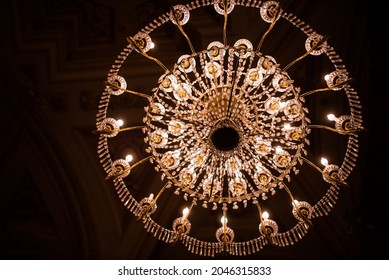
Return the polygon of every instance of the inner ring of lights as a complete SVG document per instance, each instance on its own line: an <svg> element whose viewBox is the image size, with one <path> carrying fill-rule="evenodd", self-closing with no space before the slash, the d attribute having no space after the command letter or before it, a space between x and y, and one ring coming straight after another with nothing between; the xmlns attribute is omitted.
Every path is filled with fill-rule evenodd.
<svg viewBox="0 0 389 280"><path fill-rule="evenodd" d="M242 47L225 47L219 42L213 42L208 49L191 55L182 55L172 69L160 77L158 87L154 90L145 120L147 131L147 140L158 168L181 190L206 202L237 202L260 196L279 185L298 161L304 146L304 140L309 131L307 127L307 118L304 113L304 104L299 95L300 89L296 87L287 73L279 68L274 58ZM238 141L235 146L225 150L216 147L212 141L213 133L223 128L229 128L237 133Z"/></svg>

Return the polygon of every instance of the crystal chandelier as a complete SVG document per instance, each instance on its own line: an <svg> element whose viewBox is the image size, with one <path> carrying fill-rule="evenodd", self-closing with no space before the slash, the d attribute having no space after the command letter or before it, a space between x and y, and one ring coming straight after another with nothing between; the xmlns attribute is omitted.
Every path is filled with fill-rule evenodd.
<svg viewBox="0 0 389 280"><path fill-rule="evenodd" d="M328 40L292 14L285 11L277 1L237 0L202 0L172 7L170 11L156 18L135 35L127 38L128 45L121 51L108 73L105 89L101 96L96 125L99 136L98 153L102 165L107 174L107 179L112 180L121 202L142 222L147 232L167 243L182 242L190 252L205 256L214 256L218 254L245 255L257 253L267 245L286 246L298 242L309 231L313 219L328 214L336 203L341 188L347 185L346 180L356 164L358 152L358 132L362 130L361 108L356 91L349 85L350 79L348 72ZM304 39L301 45L304 52L286 65L282 65L269 53L262 53L263 43L270 35L274 27L282 22L297 30ZM209 42L204 50L195 50L185 28L192 11L212 6L222 19L220 40ZM166 24L175 25L188 44L191 53L180 55L172 68L166 67L158 58L151 55L153 32ZM132 90L121 70L124 63L137 54L158 64L161 69L161 75L151 93L143 93ZM244 38L229 42L227 28L229 16L237 9L255 9L266 28L256 44ZM345 98L348 108L348 114L337 116L329 113L328 120L333 122L333 126L311 123L307 100L322 92L334 92L334 98ZM290 71L308 57L321 57L328 61L328 73L322 81L323 87L303 92ZM335 164L324 158L318 158L309 151L311 130L324 130L344 139L345 146L341 161ZM116 136L138 129L143 132L147 156L134 163L128 158L114 158L110 151L110 144ZM111 113L110 105L116 97L123 94L146 100L145 113L141 125L126 127ZM152 164L161 177L161 186L157 194L139 198L127 184L125 179L139 164ZM297 197L298 188L292 183L297 180L303 168L317 173L322 180L315 183L326 190L317 201L305 201L304 197ZM241 240L232 223L228 221L229 214L246 208L257 216L256 235L247 240ZM158 205L160 196L174 194L182 199L183 214L167 224L161 224L155 221L158 213L170 205ZM191 235L192 228L191 217L195 215L197 209L210 212L209 219L218 218L217 226L206 239ZM280 193L287 197L293 224L288 228L282 228L272 216L272 209L280 206L271 202ZM246 215L243 210L239 215Z"/></svg>

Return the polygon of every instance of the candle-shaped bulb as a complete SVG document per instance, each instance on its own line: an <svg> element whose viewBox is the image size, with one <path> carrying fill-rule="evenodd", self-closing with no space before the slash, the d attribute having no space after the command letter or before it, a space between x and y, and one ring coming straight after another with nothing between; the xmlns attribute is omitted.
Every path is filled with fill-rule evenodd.
<svg viewBox="0 0 389 280"><path fill-rule="evenodd" d="M118 119L116 122L116 123L119 127L123 125L124 123L125 122L121 119Z"/></svg>
<svg viewBox="0 0 389 280"><path fill-rule="evenodd" d="M321 164L325 166L329 165L328 164L328 160L326 158L322 157L321 160Z"/></svg>
<svg viewBox="0 0 389 280"><path fill-rule="evenodd" d="M228 221L228 220L224 215L221 219L221 222L224 227L227 223Z"/></svg>
<svg viewBox="0 0 389 280"><path fill-rule="evenodd" d="M131 154L127 154L129 155L126 155L125 159L128 163L129 162L133 161L133 156Z"/></svg>
<svg viewBox="0 0 389 280"><path fill-rule="evenodd" d="M265 219L265 220L269 218L269 213L266 211L265 210L262 214L263 219Z"/></svg>
<svg viewBox="0 0 389 280"><path fill-rule="evenodd" d="M186 219L189 213L189 209L187 206L185 209L184 208L182 212L183 216L181 216L185 219Z"/></svg>
<svg viewBox="0 0 389 280"><path fill-rule="evenodd" d="M331 113L332 114L328 114L327 116L328 120L333 121L335 121L337 119L335 115Z"/></svg>

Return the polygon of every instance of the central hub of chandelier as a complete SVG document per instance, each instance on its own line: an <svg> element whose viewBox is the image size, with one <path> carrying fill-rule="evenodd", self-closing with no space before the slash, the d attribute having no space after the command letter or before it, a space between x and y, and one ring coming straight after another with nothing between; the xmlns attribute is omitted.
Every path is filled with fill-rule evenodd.
<svg viewBox="0 0 389 280"><path fill-rule="evenodd" d="M288 73L280 69L276 61L273 57L252 51L253 47L250 41L243 39L236 41L233 47L224 46L221 42L211 42L206 50L190 55L182 55L171 70L160 77L158 87L154 92L147 110L146 123L148 144L161 171L174 180L175 185L191 196L207 202L226 203L245 201L274 189L287 176L298 161L304 146L304 140L309 131L302 101L299 96L299 89L294 84Z"/></svg>
<svg viewBox="0 0 389 280"><path fill-rule="evenodd" d="M228 126L218 127L212 134L211 137L211 141L215 148L220 151L228 151L232 150L238 146L240 138L238 131L232 127Z"/></svg>
<svg viewBox="0 0 389 280"><path fill-rule="evenodd" d="M276 1L243 0L197 0L185 5L175 5L171 10L152 21L134 36L127 38L128 44L118 56L108 74L105 89L101 97L95 126L99 135L98 154L108 179L112 179L121 202L144 224L145 229L157 238L168 243L181 242L192 253L209 256L221 253L240 255L256 253L268 244L283 246L295 244L307 233L312 224L312 219L328 214L336 203L341 189L356 164L358 153L358 132L362 130L361 106L356 92L350 87L348 73L340 58L324 37L293 15L284 11ZM196 51L183 26L189 21L191 10L212 6L224 19L221 38L205 44L203 50ZM125 74L120 70L133 53L157 63L162 69L154 88L149 94L128 90ZM166 67L153 53L152 32L166 24L175 25L187 42L192 52L188 54L180 54L171 67ZM292 38L302 40L300 49L307 51L284 66L270 54L262 52L262 44L276 25L285 28L296 28L300 35ZM256 47L246 38L230 43L227 37L228 18L236 6L254 10L259 20L258 25L264 24L265 28ZM307 99L331 93L330 101L340 98L346 112L339 116L327 115L333 126L311 123ZM135 126L125 127L110 102L121 94L129 94L134 98L146 98L145 115L131 121ZM133 155L118 155L111 146L115 137L122 137L126 143L130 142L126 133L141 128L146 145L144 158L132 163ZM312 73L310 79L318 79L314 84L311 80L300 86L294 83L292 68L309 56L322 56L328 71L323 79L322 74ZM322 157L320 168L317 163L319 155L313 153L324 150L323 146L310 148L310 140L313 129L323 138L330 134L346 145L332 160L339 160L338 164L330 164L328 159ZM163 182L155 195L156 185L152 189L143 184L140 196L131 186L132 169L147 162L152 164ZM183 215L165 223L153 218L161 213L173 213L176 206L159 204L160 197L165 195L170 199L172 195L182 196ZM196 238L192 231L191 217L196 215L196 210L219 214L221 225L215 227L212 215L202 216L194 222L195 227L201 219L210 235L206 238ZM249 219L241 217L250 211L256 237L246 239L239 235L239 225ZM294 225L289 228L290 223L278 223L270 217L271 209L282 209L288 212L277 217L291 216ZM280 194L288 198L286 203L274 202L273 196ZM227 215L232 212L240 218L238 222L228 221ZM320 107L315 107L315 120L320 120ZM319 199L312 199L313 189L319 189ZM302 174L309 174L309 180L296 178ZM312 84L321 86L315 89L305 89ZM316 182L307 186L310 180ZM248 211L235 211L244 208Z"/></svg>

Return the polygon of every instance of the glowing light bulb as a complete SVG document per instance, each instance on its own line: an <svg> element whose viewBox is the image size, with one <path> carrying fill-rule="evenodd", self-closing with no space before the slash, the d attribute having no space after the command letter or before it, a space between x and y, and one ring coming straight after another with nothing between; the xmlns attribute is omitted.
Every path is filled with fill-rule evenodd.
<svg viewBox="0 0 389 280"><path fill-rule="evenodd" d="M336 120L336 116L333 114L328 114L327 116L328 120L332 121Z"/></svg>
<svg viewBox="0 0 389 280"><path fill-rule="evenodd" d="M321 160L321 164L325 166L329 165L328 164L328 160L326 158L322 157Z"/></svg>
<svg viewBox="0 0 389 280"><path fill-rule="evenodd" d="M151 200L153 200L154 196L154 194L152 193L150 193L149 198Z"/></svg>
<svg viewBox="0 0 389 280"><path fill-rule="evenodd" d="M116 123L119 127L123 125L124 123L125 122L121 119L118 119L116 122Z"/></svg>
<svg viewBox="0 0 389 280"><path fill-rule="evenodd" d="M129 162L133 161L133 156L131 154L127 154L129 155L126 155L125 159L128 163Z"/></svg>
<svg viewBox="0 0 389 280"><path fill-rule="evenodd" d="M292 204L292 206L297 206L299 202L298 200L294 200Z"/></svg>
<svg viewBox="0 0 389 280"><path fill-rule="evenodd" d="M224 227L227 223L228 221L228 220L224 215L221 219L221 222Z"/></svg>
<svg viewBox="0 0 389 280"><path fill-rule="evenodd" d="M185 219L186 219L189 213L189 209L187 206L185 209L184 208L182 212L183 216L181 216Z"/></svg>
<svg viewBox="0 0 389 280"><path fill-rule="evenodd" d="M154 41L153 43L152 41L150 44L150 49L154 49L155 45Z"/></svg>
<svg viewBox="0 0 389 280"><path fill-rule="evenodd" d="M287 130L291 129L291 125L288 123L284 125L284 129Z"/></svg>
<svg viewBox="0 0 389 280"><path fill-rule="evenodd" d="M262 214L263 219L265 219L265 220L269 218L269 213L266 211L265 210Z"/></svg>
<svg viewBox="0 0 389 280"><path fill-rule="evenodd" d="M279 145L278 147L277 145L276 150L277 153L281 153L283 151L281 147Z"/></svg>
<svg viewBox="0 0 389 280"><path fill-rule="evenodd" d="M324 80L327 81L329 80L330 76L331 75L327 74L324 76Z"/></svg>

